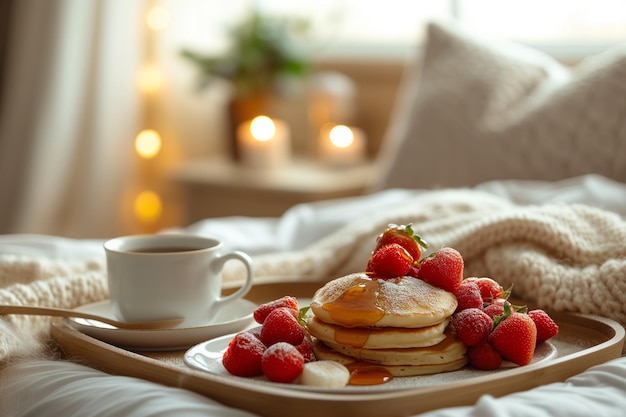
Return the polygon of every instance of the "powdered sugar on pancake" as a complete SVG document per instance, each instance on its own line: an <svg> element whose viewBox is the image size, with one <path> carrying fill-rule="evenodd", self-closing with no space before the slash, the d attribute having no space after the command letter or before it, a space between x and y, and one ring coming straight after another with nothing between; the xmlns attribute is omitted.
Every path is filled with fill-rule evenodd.
<svg viewBox="0 0 626 417"><path fill-rule="evenodd" d="M457 301L453 294L441 289L434 287L418 279L411 277L403 277L386 279L370 278L364 273L354 273L328 282L314 294L311 304L311 308L316 316L321 320L327 323L344 325L352 318L363 319L362 323L352 327L365 327L369 326L384 327L401 327L414 328L430 326L440 323L451 315L457 307Z"/></svg>

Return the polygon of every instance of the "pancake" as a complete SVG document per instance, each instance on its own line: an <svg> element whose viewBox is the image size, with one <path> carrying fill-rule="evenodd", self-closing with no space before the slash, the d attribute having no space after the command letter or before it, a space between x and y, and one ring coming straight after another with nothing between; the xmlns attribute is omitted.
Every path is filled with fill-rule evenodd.
<svg viewBox="0 0 626 417"><path fill-rule="evenodd" d="M433 365L452 362L464 357L467 351L467 347L453 336L449 336L441 342L435 346L415 348L370 349L360 348L355 348L351 346L334 343L324 342L324 344L337 352L355 359L377 364L388 365Z"/></svg>
<svg viewBox="0 0 626 417"><path fill-rule="evenodd" d="M387 370L392 376L397 377L417 376L424 375L430 375L458 370L464 367L467 363L467 357L464 355L451 361L434 364L414 365L393 365L367 364L373 366L379 366ZM354 364L355 360L354 358L340 353L327 346L319 340L314 343L314 350L316 357L320 360L331 360L345 365Z"/></svg>
<svg viewBox="0 0 626 417"><path fill-rule="evenodd" d="M436 325L442 322L452 315L457 306L457 300L453 294L412 277L403 277L384 279L369 278L365 273L355 273L329 281L314 293L310 307L317 318L326 323L340 325L344 327L391 327L418 328Z"/></svg>
<svg viewBox="0 0 626 417"><path fill-rule="evenodd" d="M433 346L444 340L446 336L444 332L449 322L448 319L429 327L411 328L386 327L348 328L333 324L325 323L315 317L309 317L307 327L311 335L325 342L347 345L356 348L380 349L393 348L409 348Z"/></svg>

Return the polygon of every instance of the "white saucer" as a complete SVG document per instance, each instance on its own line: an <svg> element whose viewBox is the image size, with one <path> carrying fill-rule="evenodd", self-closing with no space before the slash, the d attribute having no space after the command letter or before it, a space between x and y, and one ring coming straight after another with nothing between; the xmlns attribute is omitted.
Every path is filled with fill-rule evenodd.
<svg viewBox="0 0 626 417"><path fill-rule="evenodd" d="M213 338L245 329L254 323L253 313L257 305L245 299L240 299L224 306L212 320L205 325L194 327L186 327L182 325L173 329L151 330L134 330L120 329L97 321L78 318L68 318L69 323L75 328L83 333L116 346L122 347L131 350L156 351L169 351L186 349L193 345ZM114 318L110 302L107 300L89 304L76 308L79 311L95 314L109 318Z"/></svg>

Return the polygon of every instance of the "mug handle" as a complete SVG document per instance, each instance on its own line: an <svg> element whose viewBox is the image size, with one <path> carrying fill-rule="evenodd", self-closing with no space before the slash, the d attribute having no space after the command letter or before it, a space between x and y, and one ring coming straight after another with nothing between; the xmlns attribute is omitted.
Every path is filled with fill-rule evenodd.
<svg viewBox="0 0 626 417"><path fill-rule="evenodd" d="M246 268L246 279L243 285L235 292L227 296L219 298L214 305L216 307L220 307L225 304L245 296L251 288L253 283L253 269L251 257L246 253L239 251L234 251L219 256L212 262L211 267L216 273L220 273L227 261L232 260L238 260L242 262Z"/></svg>

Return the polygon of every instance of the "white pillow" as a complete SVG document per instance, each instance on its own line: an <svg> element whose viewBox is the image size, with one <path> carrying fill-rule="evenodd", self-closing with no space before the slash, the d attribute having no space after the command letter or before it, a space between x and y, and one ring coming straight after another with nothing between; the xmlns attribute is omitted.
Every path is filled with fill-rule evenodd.
<svg viewBox="0 0 626 417"><path fill-rule="evenodd" d="M405 78L381 154L383 167L380 188L425 188L471 186L485 181L499 179L523 179L554 180L592 173L626 182L626 47L616 48L583 61L574 69L568 68L541 52L512 42L486 40L464 33L459 29L432 23L428 28L424 52L414 69Z"/></svg>

